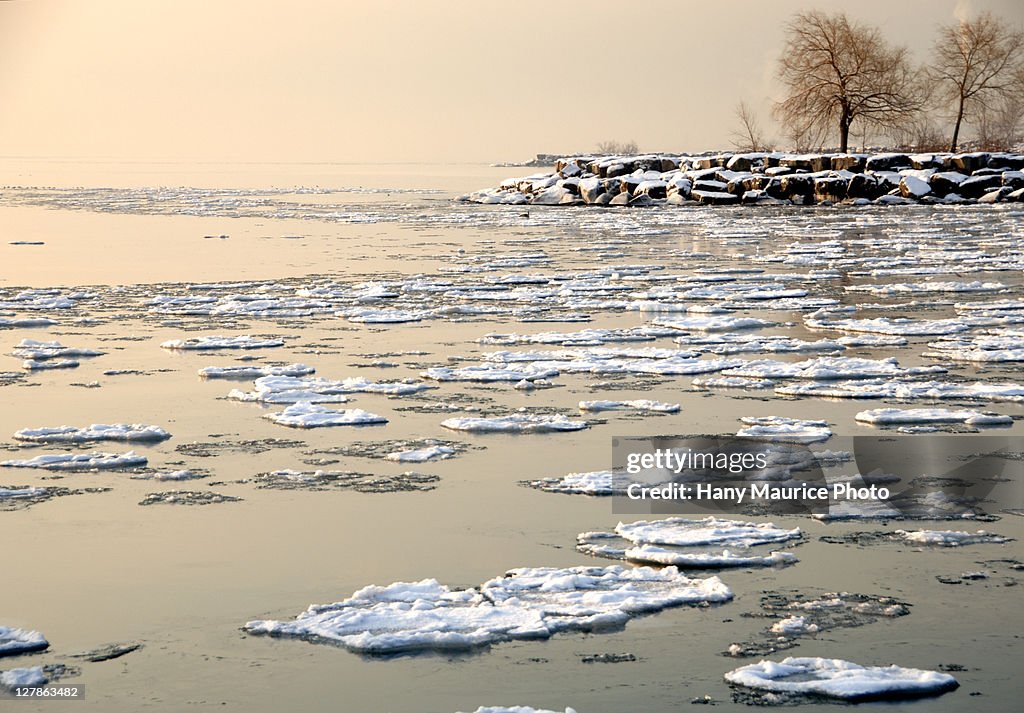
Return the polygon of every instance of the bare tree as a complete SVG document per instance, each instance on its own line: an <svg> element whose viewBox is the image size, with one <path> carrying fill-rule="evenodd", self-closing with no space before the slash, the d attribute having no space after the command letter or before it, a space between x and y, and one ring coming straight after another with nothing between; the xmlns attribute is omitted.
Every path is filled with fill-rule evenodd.
<svg viewBox="0 0 1024 713"><path fill-rule="evenodd" d="M829 15L816 10L797 14L787 27L787 43L779 62L779 76L787 91L785 100L776 105L776 113L791 135L805 137L838 128L841 151L847 152L851 125L857 120L879 127L889 126L907 118L921 105L922 99L917 90L915 72L908 61L905 48L889 46L877 28L854 23L843 13Z"/></svg>
<svg viewBox="0 0 1024 713"><path fill-rule="evenodd" d="M765 140L755 113L745 102L741 101L735 108L735 116L741 125L731 133L731 142L734 148L740 151L759 152L772 150L771 142Z"/></svg>
<svg viewBox="0 0 1024 713"><path fill-rule="evenodd" d="M637 143L631 140L622 142L615 140L608 140L597 143L597 149L598 153L612 155L636 155L639 151Z"/></svg>
<svg viewBox="0 0 1024 713"><path fill-rule="evenodd" d="M957 151L961 127L966 117L987 107L1011 90L1017 72L1024 64L1024 32L1007 26L987 12L974 19L942 27L933 51L934 57L930 72L946 97L955 103L956 111L950 151Z"/></svg>

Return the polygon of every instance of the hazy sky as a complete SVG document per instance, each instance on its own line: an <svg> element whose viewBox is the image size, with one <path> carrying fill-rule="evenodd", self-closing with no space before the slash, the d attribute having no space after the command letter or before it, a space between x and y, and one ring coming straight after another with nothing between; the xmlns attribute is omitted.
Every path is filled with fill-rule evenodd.
<svg viewBox="0 0 1024 713"><path fill-rule="evenodd" d="M643 150L696 150L727 146L736 103L744 98L768 125L783 24L794 11L813 7L837 10L881 26L891 41L908 44L917 59L925 59L936 27L960 14L989 9L1015 24L1024 23L1023 0L860 0L856 2L700 2L647 0L640 2L465 1L227 0L0 0L0 155L244 161L491 161L524 159L538 152L589 151L602 139L636 140Z"/></svg>

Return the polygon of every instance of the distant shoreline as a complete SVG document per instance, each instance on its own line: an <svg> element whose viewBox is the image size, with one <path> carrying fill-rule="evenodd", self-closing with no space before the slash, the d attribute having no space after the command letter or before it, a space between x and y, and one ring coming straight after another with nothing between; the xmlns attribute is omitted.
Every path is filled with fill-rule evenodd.
<svg viewBox="0 0 1024 713"><path fill-rule="evenodd" d="M818 153L804 154L777 152L711 153L700 154L651 154L624 156L587 154L565 157L541 154L532 162L508 166L551 166L551 171L505 180L497 188L483 189L461 197L462 201L485 204L587 205L647 207L656 205L819 204L947 204L1024 202L1024 154L987 152L955 153Z"/></svg>

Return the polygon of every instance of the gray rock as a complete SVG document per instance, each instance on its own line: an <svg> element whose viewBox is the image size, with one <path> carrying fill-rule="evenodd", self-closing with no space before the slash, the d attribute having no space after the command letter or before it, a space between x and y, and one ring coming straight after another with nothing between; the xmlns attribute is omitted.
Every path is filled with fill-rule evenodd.
<svg viewBox="0 0 1024 713"><path fill-rule="evenodd" d="M1001 187L1002 180L1000 175L983 175L981 176L971 176L960 183L957 189L958 193L967 198L979 198L997 188Z"/></svg>

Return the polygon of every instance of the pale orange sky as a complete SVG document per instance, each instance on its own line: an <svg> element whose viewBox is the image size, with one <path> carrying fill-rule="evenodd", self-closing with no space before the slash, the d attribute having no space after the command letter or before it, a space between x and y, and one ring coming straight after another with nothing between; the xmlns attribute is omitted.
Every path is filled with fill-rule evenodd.
<svg viewBox="0 0 1024 713"><path fill-rule="evenodd" d="M641 2L449 2L310 0L5 0L0 3L0 156L253 161L493 161L526 159L538 152L588 151L603 139L636 140L643 150L697 150L727 147L736 103L744 98L768 125L783 24L799 8L845 9L851 16L880 25L891 41L908 44L918 60L925 58L937 25L961 13L989 9L1016 25L1024 22L1022 0L861 0L857 2L695 2L648 0Z"/></svg>

